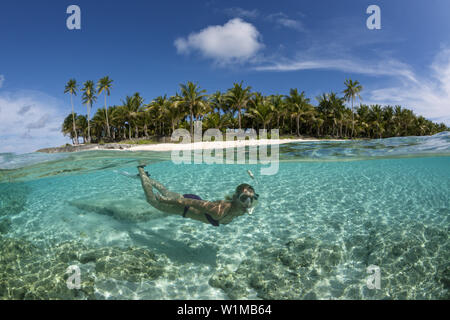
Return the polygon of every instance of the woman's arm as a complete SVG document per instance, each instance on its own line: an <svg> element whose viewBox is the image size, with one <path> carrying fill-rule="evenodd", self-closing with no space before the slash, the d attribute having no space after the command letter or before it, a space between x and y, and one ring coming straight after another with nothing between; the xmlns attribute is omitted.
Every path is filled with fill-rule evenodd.
<svg viewBox="0 0 450 320"><path fill-rule="evenodd" d="M214 202L181 197L174 199L170 199L160 195L157 195L158 200L163 203L171 204L175 204L183 206L188 206L196 209L202 212L202 213L206 213L210 214L214 218L220 219L228 210L230 206L228 202L224 201L214 201Z"/></svg>

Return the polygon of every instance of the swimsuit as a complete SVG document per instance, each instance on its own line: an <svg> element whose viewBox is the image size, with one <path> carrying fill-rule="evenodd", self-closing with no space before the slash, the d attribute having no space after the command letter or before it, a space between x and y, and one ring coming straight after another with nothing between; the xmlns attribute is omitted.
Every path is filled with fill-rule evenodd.
<svg viewBox="0 0 450 320"><path fill-rule="evenodd" d="M205 216L208 221L214 226L218 227L220 222L212 218L209 214L205 213ZM194 199L198 200L202 200L199 196L192 194L184 194L183 197L186 198ZM186 217L186 215L189 209L189 206L185 206L184 208L183 217Z"/></svg>

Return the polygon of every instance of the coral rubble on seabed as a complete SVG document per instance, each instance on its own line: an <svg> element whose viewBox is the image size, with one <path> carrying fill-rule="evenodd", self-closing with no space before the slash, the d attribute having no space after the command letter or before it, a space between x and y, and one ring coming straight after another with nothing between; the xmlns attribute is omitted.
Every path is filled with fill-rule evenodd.
<svg viewBox="0 0 450 320"><path fill-rule="evenodd" d="M167 269L167 258L161 255L156 255L145 249L136 247L122 248L115 247L105 248L90 248L81 243L75 242L68 242L62 243L49 249L41 249L22 239L13 239L0 236L0 299L92 299L103 298L96 290L95 284L99 281L112 279L120 281L137 282L156 279L160 277L175 279L176 271ZM70 265L76 265L80 267L81 273L81 289L68 289L67 280L70 274L65 272Z"/></svg>

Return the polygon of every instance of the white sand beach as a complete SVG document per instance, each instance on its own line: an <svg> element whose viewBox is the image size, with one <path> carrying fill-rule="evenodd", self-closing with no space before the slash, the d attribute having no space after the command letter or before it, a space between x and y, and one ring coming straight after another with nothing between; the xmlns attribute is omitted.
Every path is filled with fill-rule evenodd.
<svg viewBox="0 0 450 320"><path fill-rule="evenodd" d="M134 151L155 151L164 152L182 150L197 150L202 149L206 150L211 149L222 149L248 146L267 145L293 143L304 142L312 142L347 141L340 139L324 139L302 138L296 139L258 139L227 141L208 141L189 143L164 143L142 144L128 144L118 143L96 144L80 144L76 146L71 145L67 145L59 147L47 148L37 150L36 152L49 153L72 152L76 152L94 150L101 150Z"/></svg>
<svg viewBox="0 0 450 320"><path fill-rule="evenodd" d="M264 145L281 144L300 142L334 141L343 141L345 140L329 139L330 140L318 139L263 139L257 140L253 139L251 140L221 141L208 141L204 142L184 143L162 143L158 144L138 145L131 147L125 150L132 151L163 151L186 150L211 149L230 148L246 146Z"/></svg>

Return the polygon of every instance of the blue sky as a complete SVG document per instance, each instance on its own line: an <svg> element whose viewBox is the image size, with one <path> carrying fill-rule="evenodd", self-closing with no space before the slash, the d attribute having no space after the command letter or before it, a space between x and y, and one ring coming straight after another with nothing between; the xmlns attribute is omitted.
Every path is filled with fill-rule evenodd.
<svg viewBox="0 0 450 320"><path fill-rule="evenodd" d="M323 92L342 92L345 78L358 79L364 87L363 103L399 104L431 119L450 123L450 0L423 1L387 1L371 0L317 1L137 1L61 1L28 1L16 0L0 2L0 152L28 152L44 146L64 144L67 140L60 132L61 121L71 110L69 96L63 93L66 81L73 77L80 83L109 75L114 81L109 104L119 104L125 96L139 91L147 103L158 95L175 93L181 82L194 81L209 92L229 89L234 82L243 81L255 90L268 94L276 93L285 94L292 88L304 90L311 99ZM81 9L81 30L67 30L66 25L66 7L76 3ZM366 9L371 3L381 7L381 30L369 30L366 26ZM87 113L78 96L75 100L76 113ZM93 108L102 107L103 97Z"/></svg>

